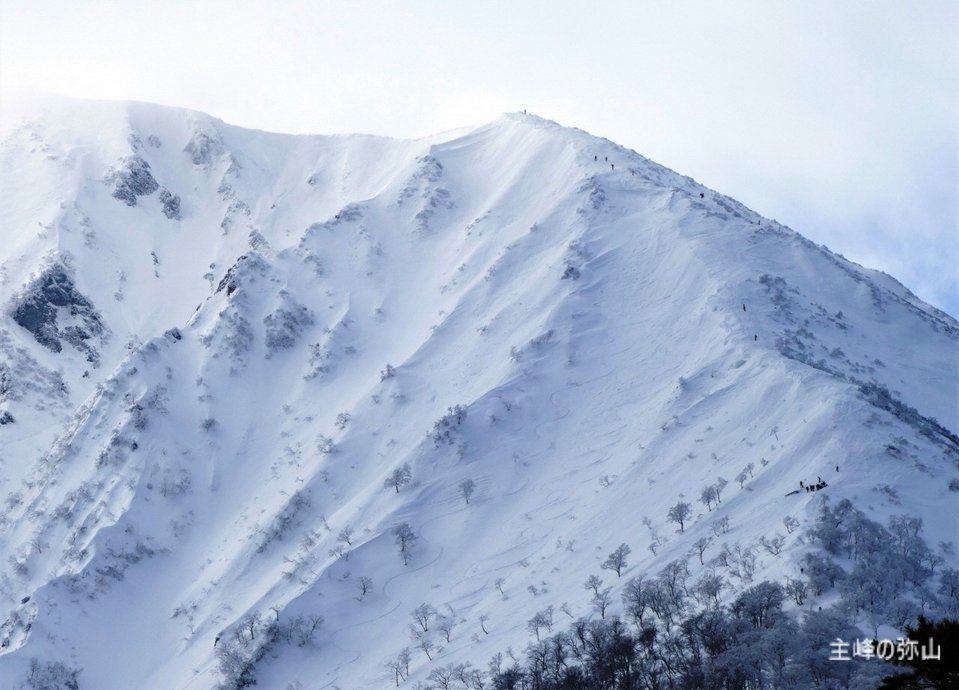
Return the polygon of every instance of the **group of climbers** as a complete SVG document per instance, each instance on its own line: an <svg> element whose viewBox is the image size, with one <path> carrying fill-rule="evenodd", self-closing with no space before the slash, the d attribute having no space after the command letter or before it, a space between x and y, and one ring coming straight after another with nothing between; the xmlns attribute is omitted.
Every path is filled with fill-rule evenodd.
<svg viewBox="0 0 959 690"><path fill-rule="evenodd" d="M611 170L615 170L615 165L614 163L610 163L611 167ZM598 162L598 155L594 155L594 161ZM605 162L609 162L608 160L608 156L604 156L604 160Z"/></svg>
<svg viewBox="0 0 959 690"><path fill-rule="evenodd" d="M817 476L817 483L813 485L804 484L802 480L799 482L801 489L804 489L807 493L820 490L827 487L828 485L822 478Z"/></svg>
<svg viewBox="0 0 959 690"><path fill-rule="evenodd" d="M800 489L808 493L818 491L827 487L828 487L828 483L819 476L817 476L817 482L814 484L805 484L801 480L799 481ZM835 468L837 473L839 472L839 465L837 464ZM800 491L794 491L790 494L800 493Z"/></svg>

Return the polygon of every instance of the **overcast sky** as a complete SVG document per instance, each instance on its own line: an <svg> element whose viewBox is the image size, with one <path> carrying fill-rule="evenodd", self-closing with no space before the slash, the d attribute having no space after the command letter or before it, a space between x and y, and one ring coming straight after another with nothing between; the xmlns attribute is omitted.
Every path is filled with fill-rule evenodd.
<svg viewBox="0 0 959 690"><path fill-rule="evenodd" d="M957 317L959 308L959 2L811 1L630 1L416 0L388 2L293 0L174 1L0 0L0 89L38 89L71 96L143 100L198 109L239 125L296 133L366 132L408 137L486 121L503 112L523 109L604 136L734 197L859 263L891 273L924 299Z"/></svg>

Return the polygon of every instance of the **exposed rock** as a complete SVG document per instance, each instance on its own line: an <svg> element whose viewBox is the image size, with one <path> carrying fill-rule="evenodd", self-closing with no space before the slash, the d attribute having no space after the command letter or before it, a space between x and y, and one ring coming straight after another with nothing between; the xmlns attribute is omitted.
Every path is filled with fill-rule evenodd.
<svg viewBox="0 0 959 690"><path fill-rule="evenodd" d="M105 335L106 329L92 302L78 291L63 265L58 263L51 266L27 286L22 296L16 301L12 316L19 325L30 332L38 342L54 352L61 352L63 340L87 354L87 360L95 364L99 361L99 355L87 341Z"/></svg>
<svg viewBox="0 0 959 690"><path fill-rule="evenodd" d="M196 131L193 136L184 149L186 153L190 154L191 160L195 165L205 165L211 162L213 158L223 153L223 147L222 143L219 139L204 132Z"/></svg>
<svg viewBox="0 0 959 690"><path fill-rule="evenodd" d="M165 189L160 190L159 198L163 207L163 212L166 217L173 220L178 220L181 218L180 211L180 199L178 195L173 194Z"/></svg>
<svg viewBox="0 0 959 690"><path fill-rule="evenodd" d="M263 258L256 252L248 252L238 258L234 264L226 273L219 283L216 292L219 292L225 289L228 296L233 294L242 281L245 274L256 273L262 274L266 270L267 265Z"/></svg>
<svg viewBox="0 0 959 690"><path fill-rule="evenodd" d="M151 194L159 189L159 185L151 173L149 164L137 155L126 160L123 168L116 174L113 196L132 207L136 205L138 196L143 196Z"/></svg>

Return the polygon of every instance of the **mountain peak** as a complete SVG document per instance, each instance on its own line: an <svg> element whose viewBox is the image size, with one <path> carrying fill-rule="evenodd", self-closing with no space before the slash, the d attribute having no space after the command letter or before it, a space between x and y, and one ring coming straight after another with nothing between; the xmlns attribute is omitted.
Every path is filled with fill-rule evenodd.
<svg viewBox="0 0 959 690"><path fill-rule="evenodd" d="M959 325L886 277L861 268L713 190L603 139L529 114L509 113L484 125L412 141L368 136L291 136L244 129L189 111L139 104L53 103L0 146L0 224L6 231L0 250L0 485L8 496L0 512L0 555L12 570L1 579L0 669L26 679L33 658L45 674L82 673L83 684L98 688L283 687L307 680L332 687L373 688L469 662L476 670L505 648L521 649L563 610L573 618L608 615L639 577L722 578L708 607L746 595L758 581L805 582L804 558L823 558L817 526L824 504L879 525L908 510L930 545L955 538L952 485L958 453L955 355ZM825 590L787 608L791 616L847 595ZM926 573L904 602L938 585Z"/></svg>

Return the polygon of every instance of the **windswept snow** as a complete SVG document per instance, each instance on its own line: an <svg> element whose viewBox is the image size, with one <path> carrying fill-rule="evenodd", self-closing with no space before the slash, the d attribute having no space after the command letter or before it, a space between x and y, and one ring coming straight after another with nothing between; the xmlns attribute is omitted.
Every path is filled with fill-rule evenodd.
<svg viewBox="0 0 959 690"><path fill-rule="evenodd" d="M433 659L482 665L496 652L525 646L528 619L549 605L588 615L585 576L598 573L617 590L631 575L657 571L729 518L710 546L751 546L782 532L786 515L809 523L823 497L850 499L876 521L902 512L920 517L928 544L955 540L959 409L959 323L924 303L889 276L855 265L741 204L606 140L531 115L509 114L484 126L412 141L365 136L291 136L239 129L202 114L147 104L56 101L25 109L0 142L0 410L15 420L0 426L0 622L0 674L20 683L32 658L70 662L86 689L211 689L220 681L214 644L253 611L265 617L323 616L310 645L280 645L255 666L261 687L383 688L394 682L383 662L409 644L410 611L426 602L457 623ZM788 533L780 555L759 549L756 579L793 576L806 549L801 529ZM633 548L622 578L599 566L621 542ZM695 504L692 520L678 533L666 513L680 499ZM394 529L406 522L415 536L406 566L396 546ZM704 514L699 492L722 477L729 482ZM411 680L424 679L434 663L414 648ZM408 463L412 480L395 491L389 476ZM819 477L829 484L822 492L786 495ZM466 479L476 484L468 504L458 486Z"/></svg>

